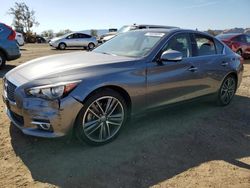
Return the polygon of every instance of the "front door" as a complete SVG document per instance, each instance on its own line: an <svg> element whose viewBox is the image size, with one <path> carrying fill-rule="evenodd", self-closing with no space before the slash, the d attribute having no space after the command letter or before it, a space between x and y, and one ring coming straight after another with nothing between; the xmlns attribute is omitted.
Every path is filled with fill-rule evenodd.
<svg viewBox="0 0 250 188"><path fill-rule="evenodd" d="M161 52L172 49L178 51L182 53L183 57L181 61L149 62L147 69L147 104L149 108L159 107L164 105L173 103L196 97L199 95L199 91L203 89L203 86L200 79L201 76L199 72L198 65L196 62L192 62L192 47L190 38L189 34L184 33L180 33L173 36L163 48Z"/></svg>

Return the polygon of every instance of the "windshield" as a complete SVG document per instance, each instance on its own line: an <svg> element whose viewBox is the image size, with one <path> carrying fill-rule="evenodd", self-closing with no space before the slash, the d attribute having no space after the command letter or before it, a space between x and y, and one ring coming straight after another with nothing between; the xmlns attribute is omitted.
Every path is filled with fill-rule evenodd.
<svg viewBox="0 0 250 188"><path fill-rule="evenodd" d="M156 32L138 31L134 31L130 32L127 32L119 35L113 38L95 49L94 52L95 52L114 55L120 56L133 57L142 57L148 54L153 48L161 39L165 34L165 33Z"/></svg>
<svg viewBox="0 0 250 188"><path fill-rule="evenodd" d="M136 28L132 26L125 26L121 27L118 31L118 33L122 33L127 32Z"/></svg>

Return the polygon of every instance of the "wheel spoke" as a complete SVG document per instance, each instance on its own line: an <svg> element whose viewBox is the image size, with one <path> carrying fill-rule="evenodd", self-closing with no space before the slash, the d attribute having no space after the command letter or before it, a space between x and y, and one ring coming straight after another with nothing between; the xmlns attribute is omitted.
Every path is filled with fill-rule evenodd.
<svg viewBox="0 0 250 188"><path fill-rule="evenodd" d="M99 140L103 140L103 125L102 123L99 133Z"/></svg>
<svg viewBox="0 0 250 188"><path fill-rule="evenodd" d="M100 116L95 113L94 111L89 108L89 111L99 119L100 119Z"/></svg>
<svg viewBox="0 0 250 188"><path fill-rule="evenodd" d="M105 123L107 131L108 137L110 137L110 128L108 123Z"/></svg>
<svg viewBox="0 0 250 188"><path fill-rule="evenodd" d="M108 113L108 111L110 107L111 103L113 99L111 98L109 98L106 105L105 113Z"/></svg>
<svg viewBox="0 0 250 188"><path fill-rule="evenodd" d="M96 101L97 106L98 106L101 111L101 112L104 116L105 113L103 109L98 101Z"/></svg>
<svg viewBox="0 0 250 188"><path fill-rule="evenodd" d="M118 105L118 102L115 102L117 103L113 106L115 107L112 107L112 109L110 113L108 114L108 118L111 114L112 115L113 111L114 112Z"/></svg>
<svg viewBox="0 0 250 188"><path fill-rule="evenodd" d="M116 125L120 126L121 124L122 123L118 123L113 121L111 121L110 120L106 122L109 124Z"/></svg>
<svg viewBox="0 0 250 188"><path fill-rule="evenodd" d="M95 124L95 126L91 126L87 131L85 128L85 132L89 131L91 127L91 129L94 129L92 130L88 133L86 134L90 135L99 129L102 125L102 123L100 124Z"/></svg>

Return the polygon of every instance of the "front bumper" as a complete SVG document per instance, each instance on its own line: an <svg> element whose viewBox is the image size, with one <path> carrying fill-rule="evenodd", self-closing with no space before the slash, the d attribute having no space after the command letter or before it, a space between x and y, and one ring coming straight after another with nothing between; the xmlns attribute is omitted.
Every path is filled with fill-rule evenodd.
<svg viewBox="0 0 250 188"><path fill-rule="evenodd" d="M24 98L17 100L17 103L10 101L7 97L3 95L3 100L6 105L6 111L8 116L15 126L19 128L24 134L33 136L50 138L64 136L73 128L76 117L82 107L82 104L74 99L74 98L69 96L61 100L49 101L44 99L36 98ZM42 122L48 125L49 123L49 129L46 130L39 126L37 122Z"/></svg>

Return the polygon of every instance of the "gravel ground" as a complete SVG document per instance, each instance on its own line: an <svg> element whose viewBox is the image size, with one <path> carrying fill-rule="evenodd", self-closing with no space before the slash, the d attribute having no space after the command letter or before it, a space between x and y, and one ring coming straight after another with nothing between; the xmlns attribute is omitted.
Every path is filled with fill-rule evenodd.
<svg viewBox="0 0 250 188"><path fill-rule="evenodd" d="M80 145L71 135L56 139L42 139L24 135L11 124L4 111L4 104L0 99L0 187L130 187L187 187L235 187L246 188L250 187L250 59L245 64L244 76L243 81L232 103L226 107L218 107L211 101L202 101L169 108L158 112L151 113L135 119L126 125L121 134L115 141L107 145L99 147L92 147L85 145ZM0 70L0 82L5 73L16 66L34 58L57 53L68 53L74 50L59 51L54 50L44 44L30 44L22 47L22 57L9 63L5 70Z"/></svg>

